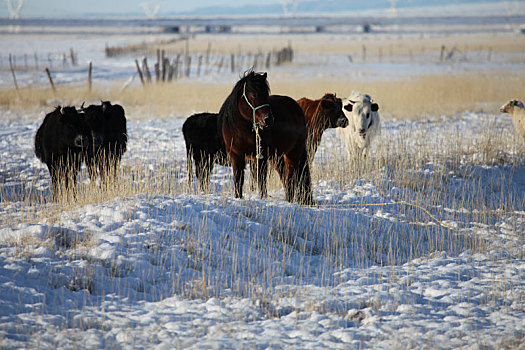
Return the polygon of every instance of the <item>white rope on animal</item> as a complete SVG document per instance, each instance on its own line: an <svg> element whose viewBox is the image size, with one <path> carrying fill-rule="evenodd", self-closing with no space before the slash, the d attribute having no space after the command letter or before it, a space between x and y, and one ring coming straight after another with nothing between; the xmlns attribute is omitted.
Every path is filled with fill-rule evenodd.
<svg viewBox="0 0 525 350"><path fill-rule="evenodd" d="M255 133L256 141L256 164L257 178L257 182L260 183L259 174L259 160L264 158L262 152L261 138L258 125L256 121L256 111L261 108L271 106L268 104L263 104L259 106L255 107L251 104L246 95L245 91L246 85L246 81L243 86L243 97L248 105L252 109L253 117L253 128Z"/></svg>

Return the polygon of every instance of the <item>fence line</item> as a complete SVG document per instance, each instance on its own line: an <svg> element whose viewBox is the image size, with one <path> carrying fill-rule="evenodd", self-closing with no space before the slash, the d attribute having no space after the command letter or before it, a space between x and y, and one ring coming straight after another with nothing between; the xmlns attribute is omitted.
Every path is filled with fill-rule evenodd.
<svg viewBox="0 0 525 350"><path fill-rule="evenodd" d="M183 78L189 78L193 76L199 77L203 74L208 74L214 71L220 73L229 67L229 71L232 73L253 67L253 69L268 69L272 66L278 66L293 61L293 49L289 46L281 49L268 52L246 53L236 53L217 55L211 55L211 44L209 44L205 54L199 53L192 55L188 53L189 49L187 46L182 53L180 52L173 58L168 57L167 50L156 49L156 61L153 66L154 70L155 82L168 82ZM139 66L139 60L135 58L135 63L140 80L143 85L154 82L148 64L148 57L142 57L142 67Z"/></svg>

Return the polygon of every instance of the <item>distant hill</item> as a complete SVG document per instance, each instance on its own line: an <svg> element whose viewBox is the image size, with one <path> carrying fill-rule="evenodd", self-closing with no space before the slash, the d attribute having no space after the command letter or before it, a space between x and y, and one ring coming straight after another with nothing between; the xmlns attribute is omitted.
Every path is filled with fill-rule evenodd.
<svg viewBox="0 0 525 350"><path fill-rule="evenodd" d="M308 1L301 1L297 8L296 14L307 14L311 13L330 14L345 12L350 12L379 9L385 10L390 8L390 2L385 0L312 0ZM187 12L175 12L165 13L169 16L174 15L204 16L215 15L282 15L284 12L280 1L266 5L260 4L245 5L236 7L230 6L221 6L221 5L197 8L193 11ZM430 7L480 3L497 3L501 0L403 0L397 0L397 9L420 7Z"/></svg>

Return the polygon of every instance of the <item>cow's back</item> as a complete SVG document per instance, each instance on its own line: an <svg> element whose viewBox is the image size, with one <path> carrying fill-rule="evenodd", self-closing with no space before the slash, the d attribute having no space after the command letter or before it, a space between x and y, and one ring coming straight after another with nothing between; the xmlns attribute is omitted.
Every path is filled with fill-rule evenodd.
<svg viewBox="0 0 525 350"><path fill-rule="evenodd" d="M59 144L60 140L57 136L57 132L60 126L59 118L55 110L45 116L44 120L40 127L39 127L35 136L35 153L38 159L40 159L43 163L47 163L51 162L52 156L53 153L57 153L60 148Z"/></svg>
<svg viewBox="0 0 525 350"><path fill-rule="evenodd" d="M312 100L305 97L302 98L298 100L297 101L297 102L303 111L304 113L307 126L310 126L316 116L319 105L319 104L321 100Z"/></svg>
<svg viewBox="0 0 525 350"><path fill-rule="evenodd" d="M221 138L218 131L218 126L217 122L218 118L218 113L213 113L206 112L195 114L187 118L183 125L183 134L187 147L190 146L194 149L211 153L215 153L221 150Z"/></svg>

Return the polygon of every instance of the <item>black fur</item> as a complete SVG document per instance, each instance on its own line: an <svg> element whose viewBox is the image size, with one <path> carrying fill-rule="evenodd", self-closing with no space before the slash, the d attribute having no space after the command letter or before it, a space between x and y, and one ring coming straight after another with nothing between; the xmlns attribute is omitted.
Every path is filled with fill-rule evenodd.
<svg viewBox="0 0 525 350"><path fill-rule="evenodd" d="M90 130L82 115L78 113L75 107L59 107L46 115L42 124L37 131L35 138L35 154L43 163L47 165L51 177L53 188L53 200L58 200L62 194L76 196L76 191L77 177L81 167L83 155L92 145L92 139Z"/></svg>
<svg viewBox="0 0 525 350"><path fill-rule="evenodd" d="M202 191L209 191L210 177L214 163L226 166L230 165L228 160L222 135L218 128L217 122L218 114L205 112L193 115L187 118L183 125L182 129L186 145L188 172L188 179L190 186L193 180L193 172L192 165L194 160L196 169L196 175Z"/></svg>
<svg viewBox="0 0 525 350"><path fill-rule="evenodd" d="M85 117L93 136L94 144L86 154L85 160L89 173L91 181L95 181L99 174L103 185L107 185L111 179L116 180L118 177L118 170L121 159L126 150L127 144L127 132L125 112L121 105L117 104L113 105L109 102L102 102L101 105L91 105L84 109Z"/></svg>

